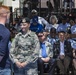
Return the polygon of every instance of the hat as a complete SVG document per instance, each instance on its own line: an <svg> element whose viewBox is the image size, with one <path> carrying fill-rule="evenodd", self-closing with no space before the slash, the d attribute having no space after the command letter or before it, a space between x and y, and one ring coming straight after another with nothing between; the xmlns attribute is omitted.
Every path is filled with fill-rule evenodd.
<svg viewBox="0 0 76 75"><path fill-rule="evenodd" d="M30 12L33 13L37 13L37 10L34 9Z"/></svg>
<svg viewBox="0 0 76 75"><path fill-rule="evenodd" d="M30 19L26 17L27 18L22 18L21 23L30 23Z"/></svg>

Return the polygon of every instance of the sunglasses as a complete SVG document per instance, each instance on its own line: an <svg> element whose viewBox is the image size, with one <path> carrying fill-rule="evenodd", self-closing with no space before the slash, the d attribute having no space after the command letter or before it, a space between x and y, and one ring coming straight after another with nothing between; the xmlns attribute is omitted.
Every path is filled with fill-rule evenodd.
<svg viewBox="0 0 76 75"><path fill-rule="evenodd" d="M45 34L41 35L38 35L38 37L43 37L44 35Z"/></svg>
<svg viewBox="0 0 76 75"><path fill-rule="evenodd" d="M41 37L43 36L39 36L37 37Z"/></svg>

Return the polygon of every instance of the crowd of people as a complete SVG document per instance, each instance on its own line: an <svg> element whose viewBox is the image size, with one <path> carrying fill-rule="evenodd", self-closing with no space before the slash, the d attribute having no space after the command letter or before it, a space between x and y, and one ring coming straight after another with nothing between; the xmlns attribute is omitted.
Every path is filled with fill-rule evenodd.
<svg viewBox="0 0 76 75"><path fill-rule="evenodd" d="M1 6L0 7L0 75L10 75L12 74L12 70L10 69L13 69L14 73L14 75L38 75L38 69L39 71L39 75L44 75L44 70L48 65L48 69L49 67L48 75L54 75L54 71L55 67L58 67L60 75L67 75L69 67L71 67L68 65L72 65L73 69L74 75L76 75L76 17L75 19L71 19L64 15L61 16L63 17L59 20L59 18L55 15L50 15L49 22L45 19L42 17L38 16L38 14L37 10L33 9L31 12L31 16L30 20L28 17L21 17L21 19L15 22L14 23L12 26L12 30L10 27L10 32L6 26L5 26L8 21L9 23L10 16L10 12L9 7L3 5ZM58 21L60 21L61 19L61 22ZM44 67L45 65L45 68Z"/></svg>

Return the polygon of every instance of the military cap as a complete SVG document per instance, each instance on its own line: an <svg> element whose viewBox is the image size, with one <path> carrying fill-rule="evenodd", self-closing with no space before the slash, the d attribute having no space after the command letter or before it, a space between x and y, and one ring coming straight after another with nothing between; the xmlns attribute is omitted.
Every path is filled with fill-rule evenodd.
<svg viewBox="0 0 76 75"><path fill-rule="evenodd" d="M30 19L26 17L24 18L22 18L21 23L30 23Z"/></svg>

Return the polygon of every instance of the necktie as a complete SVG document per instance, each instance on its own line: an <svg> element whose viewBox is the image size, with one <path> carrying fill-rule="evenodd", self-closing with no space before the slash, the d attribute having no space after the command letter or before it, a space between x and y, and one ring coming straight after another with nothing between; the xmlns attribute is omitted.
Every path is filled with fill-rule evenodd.
<svg viewBox="0 0 76 75"><path fill-rule="evenodd" d="M46 48L45 43L41 43L42 55L43 58L46 58L47 56L46 52Z"/></svg>

